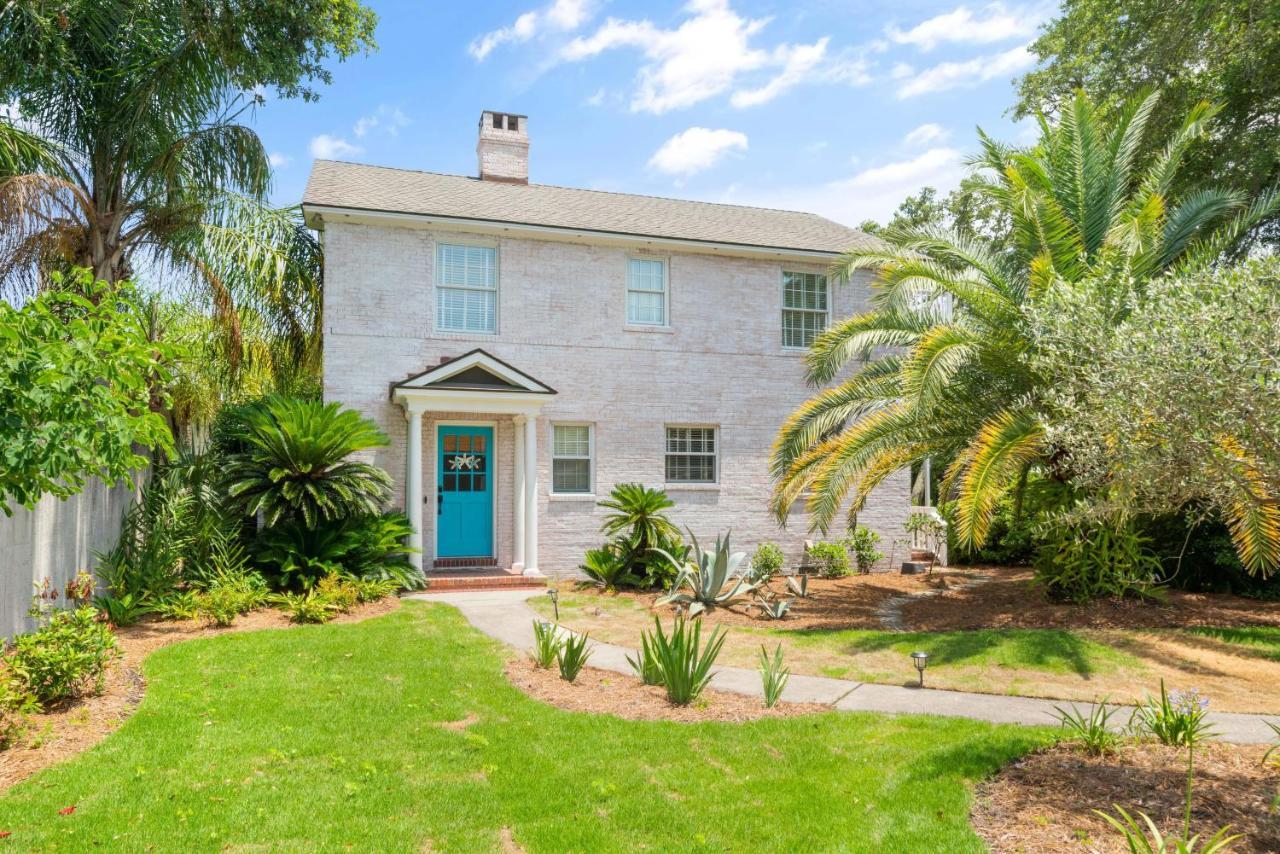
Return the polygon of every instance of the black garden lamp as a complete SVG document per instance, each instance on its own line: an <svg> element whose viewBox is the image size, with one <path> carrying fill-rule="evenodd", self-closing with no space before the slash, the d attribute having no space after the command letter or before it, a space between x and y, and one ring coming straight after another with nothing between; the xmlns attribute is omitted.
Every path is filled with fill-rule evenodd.
<svg viewBox="0 0 1280 854"><path fill-rule="evenodd" d="M929 656L928 652L916 651L909 654L919 675L919 687L923 687L923 678L924 672L928 664Z"/></svg>
<svg viewBox="0 0 1280 854"><path fill-rule="evenodd" d="M554 619L557 624L559 620L558 609L558 590L553 587L548 589L547 595L553 603Z"/></svg>

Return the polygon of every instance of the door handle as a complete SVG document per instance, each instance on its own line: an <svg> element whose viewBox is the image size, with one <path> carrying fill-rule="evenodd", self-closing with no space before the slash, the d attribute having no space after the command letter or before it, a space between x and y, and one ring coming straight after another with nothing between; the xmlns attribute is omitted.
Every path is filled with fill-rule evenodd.
<svg viewBox="0 0 1280 854"><path fill-rule="evenodd" d="M442 511L444 495L443 494L443 487L438 484L437 491L437 515L441 515Z"/></svg>

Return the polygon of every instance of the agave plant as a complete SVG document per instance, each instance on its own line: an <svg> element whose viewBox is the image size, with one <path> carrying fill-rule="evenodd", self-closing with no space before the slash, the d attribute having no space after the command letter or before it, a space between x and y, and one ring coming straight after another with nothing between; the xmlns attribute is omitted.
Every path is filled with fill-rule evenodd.
<svg viewBox="0 0 1280 854"><path fill-rule="evenodd" d="M809 576L801 574L786 577L786 584L788 591L792 593L799 598L809 598L808 586Z"/></svg>
<svg viewBox="0 0 1280 854"><path fill-rule="evenodd" d="M795 599L780 599L770 600L762 597L757 600L757 605L765 616L772 620L779 620L784 619Z"/></svg>
<svg viewBox="0 0 1280 854"><path fill-rule="evenodd" d="M686 606L691 617L707 609L727 605L757 589L761 585L745 580L737 569L746 556L744 552L730 553L730 534L717 538L714 552L702 550L695 536L690 532L693 543L694 561L685 560L675 582L672 593L659 599L658 604L674 604ZM673 564L682 565L675 557L663 553ZM686 584L690 591L682 592Z"/></svg>

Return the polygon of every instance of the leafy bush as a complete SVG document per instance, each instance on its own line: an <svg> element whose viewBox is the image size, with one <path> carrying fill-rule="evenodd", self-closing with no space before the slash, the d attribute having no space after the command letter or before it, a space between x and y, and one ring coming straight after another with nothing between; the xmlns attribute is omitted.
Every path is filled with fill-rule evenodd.
<svg viewBox="0 0 1280 854"><path fill-rule="evenodd" d="M749 582L758 585L767 583L779 574L785 562L785 557L781 548L775 543L766 541L759 544L753 553L749 570L745 576Z"/></svg>
<svg viewBox="0 0 1280 854"><path fill-rule="evenodd" d="M1145 595L1153 591L1161 570L1160 562L1148 549L1148 540L1135 531L1128 522L1073 521L1064 515L1052 516L1040 527L1044 542L1036 557L1036 575L1052 596L1081 604L1103 597L1119 597L1133 593Z"/></svg>
<svg viewBox="0 0 1280 854"><path fill-rule="evenodd" d="M355 591L358 602L363 603L374 602L396 594L402 587L399 581L392 579L367 579L354 578L348 580Z"/></svg>
<svg viewBox="0 0 1280 854"><path fill-rule="evenodd" d="M410 561L411 550L407 543L413 529L406 514L396 511L386 513L354 516L343 521L342 526L347 543L347 551L343 562L347 575L361 579L395 581L399 589L414 590L424 586L425 579Z"/></svg>
<svg viewBox="0 0 1280 854"><path fill-rule="evenodd" d="M35 631L16 638L13 649L7 659L8 670L18 690L30 695L41 707L83 694L101 692L106 668L118 654L118 647L114 636L106 625L98 621L96 610L86 607L73 610L54 612L46 624Z"/></svg>
<svg viewBox="0 0 1280 854"><path fill-rule="evenodd" d="M881 560L886 556L876 548L881 540L879 534L859 524L841 543L845 550L853 556L857 570L861 573L869 573L877 562Z"/></svg>
<svg viewBox="0 0 1280 854"><path fill-rule="evenodd" d="M611 546L615 553L626 566L626 571L634 580L634 586L652 588L669 586L678 572L684 547L677 529L664 512L675 505L663 490L648 488L639 483L624 483L615 485L608 498L598 502L598 506L608 511L601 527L602 534L615 539Z"/></svg>
<svg viewBox="0 0 1280 854"><path fill-rule="evenodd" d="M194 591L176 591L158 602L154 607L155 613L168 620L186 620L193 619L199 615L200 609L200 595Z"/></svg>
<svg viewBox="0 0 1280 854"><path fill-rule="evenodd" d="M1173 587L1198 592L1229 593L1252 598L1275 601L1280 599L1280 573L1266 577L1248 572L1241 562L1227 524L1215 516L1198 521L1199 512L1194 511L1184 514L1173 514L1142 520L1139 527L1142 533L1151 539L1152 549L1162 561L1164 582Z"/></svg>
<svg viewBox="0 0 1280 854"><path fill-rule="evenodd" d="M128 627L136 624L144 617L153 612L154 608L142 600L141 596L133 593L125 593L119 596L105 595L95 597L92 604L112 625L119 627Z"/></svg>
<svg viewBox="0 0 1280 854"><path fill-rule="evenodd" d="M571 683L575 681L593 651L588 648L588 637L585 633L580 635L570 634L566 636L557 653L557 661L561 678Z"/></svg>
<svg viewBox="0 0 1280 854"><path fill-rule="evenodd" d="M344 613L350 611L359 602L359 595L356 588L349 580L338 574L333 574L323 577L315 586L314 591L317 595L326 599L334 605L339 611Z"/></svg>
<svg viewBox="0 0 1280 854"><path fill-rule="evenodd" d="M375 424L352 409L343 409L339 404L273 395L235 412L235 420L229 427L233 442L241 449L227 455L225 475L229 499L244 517L261 513L268 528L282 521L297 521L310 528L358 515L378 515L391 490L390 476L377 466L348 458L356 452L386 445L388 440Z"/></svg>
<svg viewBox="0 0 1280 854"><path fill-rule="evenodd" d="M691 617L706 609L730 604L737 599L757 589L758 585L747 582L738 574L737 569L745 556L743 552L731 553L729 534L717 539L714 552L703 551L692 534L695 562L686 561L673 587L673 592L657 600L657 604L674 604L687 607ZM680 592L687 584L690 593ZM677 562L674 557L668 556L672 563Z"/></svg>
<svg viewBox="0 0 1280 854"><path fill-rule="evenodd" d="M1081 744L1087 754L1094 756L1100 756L1112 753L1121 740L1120 735L1108 724L1116 709L1107 707L1105 699L1093 705L1087 715L1075 707L1065 708L1055 706L1062 728L1068 730L1072 737Z"/></svg>
<svg viewBox="0 0 1280 854"><path fill-rule="evenodd" d="M659 619L655 616L655 629L644 638L649 642L661 673L668 700L675 705L686 705L697 699L710 681L712 675L710 671L723 646L725 635L722 629L714 630L704 647L701 643L701 620L688 621L678 614L669 637L664 633Z"/></svg>
<svg viewBox="0 0 1280 854"><path fill-rule="evenodd" d="M262 606L267 603L269 596L266 583L258 573L249 571L236 575L229 574L220 578L205 591L197 596L197 613L219 627L231 625L236 617Z"/></svg>
<svg viewBox="0 0 1280 854"><path fill-rule="evenodd" d="M29 726L29 715L39 710L38 706L33 696L6 671L0 669L0 751L16 745Z"/></svg>
<svg viewBox="0 0 1280 854"><path fill-rule="evenodd" d="M295 623L326 623L338 615L339 611L336 605L313 591L305 593L286 593L273 595L271 601L287 613Z"/></svg>
<svg viewBox="0 0 1280 854"><path fill-rule="evenodd" d="M850 575L849 555L844 546L838 543L823 542L819 541L811 545L808 550L811 562L817 567L820 575L825 578L836 578Z"/></svg>
<svg viewBox="0 0 1280 854"><path fill-rule="evenodd" d="M783 651L779 643L772 657L768 653L764 646L761 646L759 671L761 675L765 707L771 709L777 704L789 678L790 670L783 665Z"/></svg>
<svg viewBox="0 0 1280 854"><path fill-rule="evenodd" d="M612 591L625 587L638 586L639 580L631 574L631 566L615 545L607 544L603 547L587 550L583 563L578 567L590 580L608 591Z"/></svg>
<svg viewBox="0 0 1280 854"><path fill-rule="evenodd" d="M1034 514L1025 508L1018 514L1013 498L1005 497L997 505L987 537L982 546L976 549L966 549L960 544L955 525L948 526L948 560L955 564L980 564L1006 566L1017 566L1030 564L1034 559L1040 541L1035 532L1037 520ZM949 502L942 510L950 520L954 514L954 502Z"/></svg>
<svg viewBox="0 0 1280 854"><path fill-rule="evenodd" d="M402 588L415 589L422 586L423 578L407 560L408 549L400 539L408 534L408 524L403 514L394 514L358 516L313 528L296 521L287 521L262 531L254 545L254 557L276 589L291 590L307 590L325 575L338 574L378 580L395 580Z"/></svg>
<svg viewBox="0 0 1280 854"><path fill-rule="evenodd" d="M557 661L564 642L555 623L534 619L533 623L534 635L534 647L531 656L537 667L544 669L550 669Z"/></svg>

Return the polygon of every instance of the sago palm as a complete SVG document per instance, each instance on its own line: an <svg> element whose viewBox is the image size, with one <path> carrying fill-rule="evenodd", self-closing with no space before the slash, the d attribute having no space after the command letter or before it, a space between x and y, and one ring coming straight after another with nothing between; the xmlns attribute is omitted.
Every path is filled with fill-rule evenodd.
<svg viewBox="0 0 1280 854"><path fill-rule="evenodd" d="M1134 162L1158 93L1139 96L1108 121L1079 93L1053 125L1042 119L1040 143L1025 151L1006 147L980 133L982 151L976 159L979 192L1006 213L1011 223L1011 251L1001 252L974 234L933 227L888 231L878 245L849 251L834 268L842 281L865 269L874 272L872 309L839 322L819 336L807 357L807 380L825 388L792 415L779 432L772 461L775 513L784 521L803 495L812 527L825 531L847 501L853 514L862 507L870 491L890 475L926 459L949 461L941 494L957 499L956 532L963 547L983 543L997 503L1039 466L1053 476L1060 462L1047 442L1038 393L1052 378L1036 374L1029 357L1036 343L1025 310L1055 287L1086 287L1091 275L1103 271L1124 273L1136 285L1164 271L1210 264L1277 205L1274 192L1252 202L1229 190L1205 189L1172 199L1169 192L1187 147L1207 132L1216 108L1199 104L1149 164Z"/></svg>
<svg viewBox="0 0 1280 854"><path fill-rule="evenodd" d="M295 521L309 528L351 516L380 513L390 494L391 479L383 469L366 462L350 459L353 453L388 444L386 436L370 421L353 410L341 408L338 404L272 395L260 403L243 407L230 433L241 449L229 454L225 474L229 499L244 515L262 514L267 527L281 520Z"/></svg>

